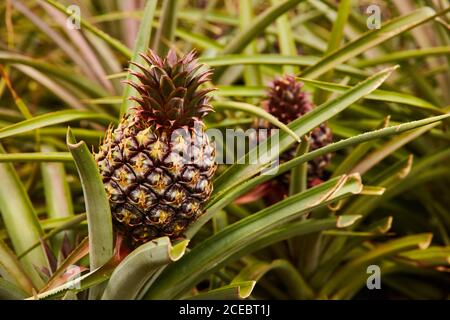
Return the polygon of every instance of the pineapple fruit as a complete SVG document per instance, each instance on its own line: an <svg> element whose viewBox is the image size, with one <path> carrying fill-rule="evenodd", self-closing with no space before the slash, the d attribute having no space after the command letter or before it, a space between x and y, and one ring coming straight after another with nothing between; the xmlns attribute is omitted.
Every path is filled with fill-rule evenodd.
<svg viewBox="0 0 450 320"><path fill-rule="evenodd" d="M312 110L314 106L305 92L302 91L303 84L296 81L295 77L290 75L275 78L269 86L266 100L262 102L264 109L285 124L289 123ZM331 162L331 154L327 154L309 161L307 165L308 172L307 177L307 186L312 187L321 183L325 178L325 167ZM310 131L309 144L309 151L315 150L332 143L333 138L330 128L324 123ZM268 190L267 200L272 203L278 201L286 195L287 195L289 183L289 172L270 182L271 186ZM291 160L295 155L297 145L284 152L280 157L281 162ZM263 121L259 121L254 127L260 128L273 129L273 125Z"/></svg>
<svg viewBox="0 0 450 320"><path fill-rule="evenodd" d="M110 201L114 223L118 231L135 246L161 236L168 236L173 239L181 237L188 226L203 213L202 205L209 197L212 191L212 178L216 170L215 153L215 145L209 141L202 118L212 111L208 94L212 89L199 89L200 85L210 80L211 70L198 63L193 52L181 57L171 50L163 59L151 51L147 54L140 54L148 66L135 64L141 72L129 71L137 78L138 82L127 82L139 92L139 97L131 98L138 103L133 113L123 116L116 130L109 128L104 140L95 156Z"/></svg>

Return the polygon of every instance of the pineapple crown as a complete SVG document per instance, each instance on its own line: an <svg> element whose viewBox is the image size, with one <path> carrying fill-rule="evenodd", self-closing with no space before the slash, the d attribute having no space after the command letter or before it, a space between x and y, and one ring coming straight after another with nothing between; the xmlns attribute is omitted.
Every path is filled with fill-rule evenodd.
<svg viewBox="0 0 450 320"><path fill-rule="evenodd" d="M156 123L156 128L168 128L173 129L185 126L191 127L195 121L199 120L213 110L212 106L209 103L210 98L208 93L214 90L213 88L199 89L200 85L210 80L212 73L211 68L201 68L205 65L198 63L194 50L182 57L178 57L174 50L170 50L165 58L161 58L151 50L146 54L139 54L149 66L144 66L138 63L130 62L139 68L142 72L128 71L139 80L139 83L131 81L125 81L130 85L136 89L140 96L129 98L139 103L136 109L138 115L148 121Z"/></svg>
<svg viewBox="0 0 450 320"><path fill-rule="evenodd" d="M287 124L313 109L313 104L309 99L306 93L302 91L303 83L297 82L294 76L288 75L282 77L277 77L270 83L267 95L267 99L263 101L263 105L266 110L285 124Z"/></svg>

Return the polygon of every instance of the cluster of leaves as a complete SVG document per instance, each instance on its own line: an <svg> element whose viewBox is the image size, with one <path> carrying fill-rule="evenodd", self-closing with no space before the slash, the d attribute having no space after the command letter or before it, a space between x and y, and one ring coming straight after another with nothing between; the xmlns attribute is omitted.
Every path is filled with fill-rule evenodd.
<svg viewBox="0 0 450 320"><path fill-rule="evenodd" d="M368 265L378 264L382 273L382 293L384 298L448 298L450 253L449 180L450 135L446 129L450 99L450 44L448 15L449 1L407 0L378 3L384 13L381 29L368 30L362 1L301 0L123 1L6 0L0 4L0 15L5 18L0 28L0 298L67 299L84 298L97 299L202 299L241 298L349 299L372 294L364 291ZM205 119L209 128L247 128L258 117L272 122L283 130L263 143L279 140L277 148L281 153L326 120L335 135L335 143L310 152L300 148L295 158L267 172L267 168L279 155L266 149L267 163L222 166L215 180L215 189L204 214L188 231L187 240L172 244L168 238L160 238L143 245L123 259L120 252L114 252L110 208L89 146L97 146L109 123L115 123L132 105L133 88L121 84L129 61L140 62L139 53L150 47L163 55L171 46L184 53L195 47L200 53L200 60L215 69L214 85L218 87L213 103L217 112ZM285 127L260 108L267 82L280 74L297 74L319 107ZM289 197L269 207L262 199L242 206L234 201L255 187L290 170L292 175ZM304 169L308 160L332 152L334 161L327 169L331 179L313 188L305 190ZM81 9L80 21L67 7L73 3ZM244 157L249 157L261 150L252 149Z"/></svg>

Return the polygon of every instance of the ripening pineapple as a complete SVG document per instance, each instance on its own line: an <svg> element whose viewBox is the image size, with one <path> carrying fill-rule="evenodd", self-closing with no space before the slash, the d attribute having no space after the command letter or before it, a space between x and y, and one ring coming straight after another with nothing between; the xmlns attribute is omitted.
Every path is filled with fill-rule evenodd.
<svg viewBox="0 0 450 320"><path fill-rule="evenodd" d="M202 205L210 196L212 189L212 178L216 170L215 147L206 134L202 118L212 110L208 94L212 89L199 89L200 85L211 79L212 71L198 63L193 52L179 58L173 50L165 58L161 58L150 50L149 54L140 54L149 66L136 65L142 72L131 72L140 82L127 82L136 89L140 96L131 98L139 104L134 109L134 113L124 116L115 130L110 128L95 157L104 182L111 206L114 224L120 232L136 246L159 236L181 237L189 224L196 220L203 212Z"/></svg>
<svg viewBox="0 0 450 320"><path fill-rule="evenodd" d="M303 84L296 81L295 76L287 75L282 78L278 77L270 83L266 100L262 102L264 109L285 124L288 124L294 120L311 111L314 107L306 93L302 91ZM331 159L331 154L327 154L309 161L307 165L308 170L307 181L308 187L312 187L322 182L325 178L325 168L329 163ZM332 136L331 129L324 123L311 131L309 141L309 152L322 147L332 142ZM289 179L289 172L272 181L271 192L268 194L270 202L275 202L287 194ZM281 162L291 160L295 155L297 145L282 153L280 157ZM270 123L260 121L255 125L259 128L274 128Z"/></svg>
<svg viewBox="0 0 450 320"><path fill-rule="evenodd" d="M286 125L293 121L312 110L314 106L306 93L302 91L303 83L297 82L294 76L288 75L282 78L277 78L270 84L267 98L263 103L265 109L271 114L276 117ZM324 170L331 160L331 154L327 154L316 158L308 162L308 186L311 187L320 182L324 177ZM309 141L309 151L313 151L329 144L332 142L332 136L331 129L324 123L311 131ZM290 160L295 156L296 146L282 154L282 160Z"/></svg>

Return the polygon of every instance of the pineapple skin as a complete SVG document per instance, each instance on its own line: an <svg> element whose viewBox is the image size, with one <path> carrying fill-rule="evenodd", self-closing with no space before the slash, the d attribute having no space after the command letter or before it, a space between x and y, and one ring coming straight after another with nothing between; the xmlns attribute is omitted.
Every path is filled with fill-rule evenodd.
<svg viewBox="0 0 450 320"><path fill-rule="evenodd" d="M173 51L163 60L150 51L150 55L143 55L150 67L138 66L143 70L142 74L135 73L141 84L131 83L140 94L140 98L132 98L140 104L133 113L123 116L117 128L109 128L104 140L95 156L110 202L113 221L117 231L134 247L158 237L167 236L173 239L181 238L189 225L203 213L203 204L209 197L213 189L212 179L217 167L215 160L215 146L208 138L201 117L210 111L207 93L212 90L197 90L198 86L209 79L209 74L204 72L198 75L194 72L199 69L192 53L178 59ZM192 109L179 107L188 105Z"/></svg>
<svg viewBox="0 0 450 320"><path fill-rule="evenodd" d="M196 127L183 130L183 134L175 134L162 130L157 130L142 123L138 117L125 117L121 122L117 129L108 131L106 138L95 157L98 164L109 199L114 222L117 229L135 244L140 244L161 236L168 236L172 238L182 237L187 227L203 213L202 205L209 197L212 191L212 179L217 166L215 162L215 145L210 142L202 124L198 123ZM189 148L187 144L191 144L194 161L189 161L178 153ZM186 143L183 138L186 134L194 140L190 143Z"/></svg>

